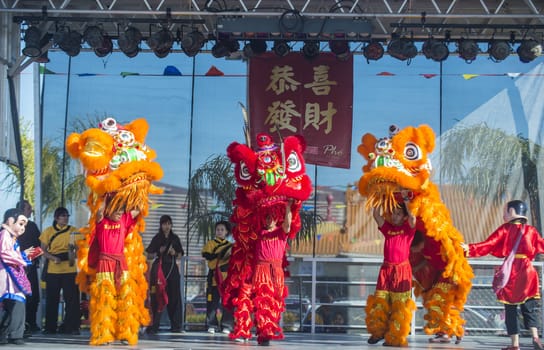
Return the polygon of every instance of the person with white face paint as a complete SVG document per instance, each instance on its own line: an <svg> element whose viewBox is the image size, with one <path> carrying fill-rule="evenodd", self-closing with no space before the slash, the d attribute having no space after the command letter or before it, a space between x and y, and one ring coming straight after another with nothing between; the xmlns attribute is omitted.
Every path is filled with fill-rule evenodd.
<svg viewBox="0 0 544 350"><path fill-rule="evenodd" d="M25 227L28 222L21 209L13 208L7 210L4 215L4 219L0 233L0 300L3 304L3 308L0 320L0 344L4 344L11 343L19 345L24 344L23 336L25 325L25 300L27 295L31 295L31 288L30 283L26 275L24 268L32 264L28 256L32 255L34 248L29 248L25 251L20 250L17 238L25 232Z"/></svg>

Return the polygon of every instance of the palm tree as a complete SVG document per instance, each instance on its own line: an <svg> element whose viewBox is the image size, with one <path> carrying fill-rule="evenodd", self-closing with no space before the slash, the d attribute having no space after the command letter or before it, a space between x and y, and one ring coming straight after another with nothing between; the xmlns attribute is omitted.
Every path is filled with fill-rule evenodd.
<svg viewBox="0 0 544 350"><path fill-rule="evenodd" d="M541 146L520 135L514 135L508 134L501 130L488 127L485 123L468 126L459 126L445 133L442 137L441 175L450 183L458 185L463 189L464 193L481 198L485 201L489 200L497 204L504 200L511 192L513 185L519 181L516 170L521 169L523 177L523 187L530 204L532 221L540 233L541 231L540 203L538 187L538 172L544 170L544 159Z"/></svg>
<svg viewBox="0 0 544 350"><path fill-rule="evenodd" d="M228 220L232 213L232 202L235 195L236 183L231 161L224 155L217 155L209 158L191 175L187 199L189 211L189 223L191 223L191 231L196 233L198 242L202 238L205 242L214 237L215 227L216 222L222 220Z"/></svg>

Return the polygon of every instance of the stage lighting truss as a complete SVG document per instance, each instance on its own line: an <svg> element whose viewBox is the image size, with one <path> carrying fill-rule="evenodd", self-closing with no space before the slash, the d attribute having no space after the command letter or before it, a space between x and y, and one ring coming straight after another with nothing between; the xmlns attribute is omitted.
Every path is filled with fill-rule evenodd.
<svg viewBox="0 0 544 350"><path fill-rule="evenodd" d="M131 58L136 56L140 50L139 46L142 39L142 35L140 31L136 28L132 26L128 26L124 32L120 33L117 41L119 48L127 57Z"/></svg>
<svg viewBox="0 0 544 350"><path fill-rule="evenodd" d="M371 40L363 49L363 54L366 59L368 64L370 60L374 60L376 61L382 58L384 54L384 48L382 44L378 41L376 40Z"/></svg>
<svg viewBox="0 0 544 350"><path fill-rule="evenodd" d="M320 52L320 48L319 41L312 40L310 41L306 41L303 46L301 50L305 58L310 60L315 58L318 57L318 56Z"/></svg>
<svg viewBox="0 0 544 350"><path fill-rule="evenodd" d="M502 61L508 57L513 51L509 43L505 40L496 40L492 39L489 43L488 47L488 51L490 59L494 62L498 62Z"/></svg>
<svg viewBox="0 0 544 350"><path fill-rule="evenodd" d="M272 50L279 57L283 57L290 53L291 49L291 48L286 40L275 40L274 43Z"/></svg>
<svg viewBox="0 0 544 350"><path fill-rule="evenodd" d="M67 27L63 27L53 35L53 40L56 45L69 56L74 57L78 55L81 51L82 35L76 31L72 31Z"/></svg>
<svg viewBox="0 0 544 350"><path fill-rule="evenodd" d="M393 57L399 60L404 61L408 60L408 65L413 58L417 56L418 51L412 39L408 39L406 36L401 38L393 38L388 45L387 50L388 54Z"/></svg>
<svg viewBox="0 0 544 350"><path fill-rule="evenodd" d="M25 47L22 51L25 56L33 58L41 56L41 48L40 43L42 36L42 32L37 26L31 26L26 29L24 37Z"/></svg>
<svg viewBox="0 0 544 350"><path fill-rule="evenodd" d="M203 33L197 30L193 30L193 31L187 34L183 35L181 42L182 49L186 55L190 57L194 57L198 53L205 43L206 39Z"/></svg>
<svg viewBox="0 0 544 350"><path fill-rule="evenodd" d="M458 44L458 47L459 57L463 59L468 63L472 63L476 58L480 51L480 49L476 41L469 39L461 39Z"/></svg>
<svg viewBox="0 0 544 350"><path fill-rule="evenodd" d="M516 51L519 57L520 61L524 63L528 63L532 61L538 57L542 55L542 45L534 39L524 39L520 44Z"/></svg>
<svg viewBox="0 0 544 350"><path fill-rule="evenodd" d="M441 62L447 59L449 55L449 49L447 45L444 41L437 40L433 38L430 38L424 42L422 46L422 51L424 55L427 59L431 59L437 62Z"/></svg>
<svg viewBox="0 0 544 350"><path fill-rule="evenodd" d="M157 57L162 58L166 57L170 52L172 48L174 41L174 36L171 31L166 28L162 28L162 29L150 35L149 39L147 40L147 44Z"/></svg>
<svg viewBox="0 0 544 350"><path fill-rule="evenodd" d="M349 42L345 40L330 40L329 42L329 46L332 53L334 53L339 60L343 61L348 59L350 55L350 49Z"/></svg>

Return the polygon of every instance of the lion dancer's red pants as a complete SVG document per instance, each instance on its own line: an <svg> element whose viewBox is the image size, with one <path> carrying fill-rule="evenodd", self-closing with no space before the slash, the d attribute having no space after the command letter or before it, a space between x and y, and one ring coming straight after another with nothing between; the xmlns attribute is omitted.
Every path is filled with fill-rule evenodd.
<svg viewBox="0 0 544 350"><path fill-rule="evenodd" d="M251 330L253 323L251 316L254 312L254 320L257 330L257 341L261 342L273 339L283 339L283 333L280 324L281 314L285 307L285 299L287 292L284 282L284 273L281 260L275 260L273 261L259 261L255 264L251 284L245 283L240 291L236 301L236 309L234 315L236 321L232 337L240 337L248 339L251 337Z"/></svg>
<svg viewBox="0 0 544 350"><path fill-rule="evenodd" d="M287 292L284 282L284 273L281 259L274 261L259 261L255 268L253 279L254 292L255 320L257 330L258 342L262 342L272 339L283 339L283 333L280 324L281 314L285 308L285 299Z"/></svg>

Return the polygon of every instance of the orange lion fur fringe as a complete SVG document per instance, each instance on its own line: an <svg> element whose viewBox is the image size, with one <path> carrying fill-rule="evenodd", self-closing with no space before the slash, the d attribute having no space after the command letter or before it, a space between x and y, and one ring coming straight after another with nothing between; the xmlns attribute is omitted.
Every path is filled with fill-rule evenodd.
<svg viewBox="0 0 544 350"><path fill-rule="evenodd" d="M391 311L390 306L386 299L373 295L369 295L367 300L367 304L365 309L366 313L365 323L367 328L368 333L375 337L379 338L383 338L386 331L387 331L390 311Z"/></svg>

